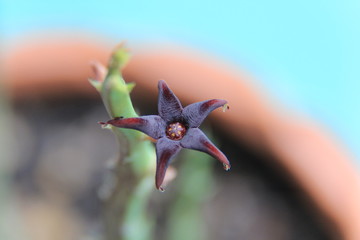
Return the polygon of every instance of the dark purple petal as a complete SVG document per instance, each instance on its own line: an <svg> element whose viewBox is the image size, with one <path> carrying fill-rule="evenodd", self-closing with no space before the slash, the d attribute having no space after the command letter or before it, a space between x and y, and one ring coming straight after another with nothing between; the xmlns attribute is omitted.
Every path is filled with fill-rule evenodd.
<svg viewBox="0 0 360 240"><path fill-rule="evenodd" d="M216 99L211 99L213 100L209 100L201 102L194 103L184 108L183 113L184 120L187 122L190 128L195 128L200 126L200 125L203 121L208 115L211 112L217 108L218 108L226 104L227 102L226 100Z"/></svg>
<svg viewBox="0 0 360 240"><path fill-rule="evenodd" d="M167 123L175 120L179 120L183 109L181 104L179 100L167 85L165 81L161 80L160 80L158 84L159 91L158 102L158 110L159 114Z"/></svg>
<svg viewBox="0 0 360 240"><path fill-rule="evenodd" d="M181 141L181 146L185 148L192 149L200 151L207 153L212 156L218 160L222 163L225 170L229 170L230 168L230 164L228 160L224 154L212 143L200 129L196 128L190 128L187 132L183 139Z"/></svg>
<svg viewBox="0 0 360 240"><path fill-rule="evenodd" d="M164 121L160 116L154 115L148 115L150 116L145 116L134 118L122 118L118 117L108 121L105 123L101 123L104 124L110 124L116 127L133 129L138 130L146 134L155 139L158 139L164 136L165 136L165 131L166 125Z"/></svg>
<svg viewBox="0 0 360 240"><path fill-rule="evenodd" d="M167 139L166 137L159 139L156 144L157 165L156 170L156 175L155 179L156 183L156 188L162 191L163 191L162 187L161 186L164 180L165 175L169 164L171 160L181 149L180 142Z"/></svg>

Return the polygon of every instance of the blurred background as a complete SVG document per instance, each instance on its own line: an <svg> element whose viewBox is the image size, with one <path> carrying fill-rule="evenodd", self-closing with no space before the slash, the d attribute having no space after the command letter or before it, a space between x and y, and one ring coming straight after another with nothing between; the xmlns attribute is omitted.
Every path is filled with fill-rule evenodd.
<svg viewBox="0 0 360 240"><path fill-rule="evenodd" d="M108 160L116 155L116 143L108 132L100 129L96 122L108 118L98 95L87 82L87 77L92 76L89 62L95 59L105 63L116 45L125 39L134 56L134 60L125 71L125 79L139 84L134 91L135 107L143 114L156 114L156 81L164 77L185 104L209 98L224 98L230 101L230 111L210 119L207 125L216 140L234 165L230 173L221 172L218 165L208 169L208 177L214 187L206 191L204 198L199 197L196 207L201 227L190 221L194 216L183 216L183 222L191 222L195 230L191 231L176 218L187 206L173 200L182 192L175 179L165 195L154 192L149 207L155 227L155 239L359 239L360 214L358 173L360 164L360 111L360 82L360 44L360 1L327 1L223 1L219 2L197 1L170 2L166 1L96 1L78 2L66 0L60 2L0 0L0 12L1 94L0 99L1 200L0 239L103 239L102 210L106 208L99 197L99 191L104 181ZM182 170L180 160L175 163Z"/></svg>

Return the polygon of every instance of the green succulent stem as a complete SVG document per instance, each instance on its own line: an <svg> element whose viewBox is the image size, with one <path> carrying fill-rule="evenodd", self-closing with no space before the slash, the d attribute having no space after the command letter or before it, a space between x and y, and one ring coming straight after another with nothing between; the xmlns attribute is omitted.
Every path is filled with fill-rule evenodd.
<svg viewBox="0 0 360 240"><path fill-rule="evenodd" d="M119 143L120 151L117 163L114 169L115 181L113 191L106 200L105 205L105 219L106 237L108 240L131 239L147 240L151 239L152 233L151 223L148 218L146 210L147 203L151 193L154 189L154 175L156 159L154 147L152 143L146 139L146 135L138 131L127 129L122 129L110 126L105 126L113 131ZM132 83L126 83L122 77L121 70L126 64L131 56L125 47L119 46L113 53L109 61L107 75L103 81L95 80L89 80L92 84L100 93L104 104L111 118L118 117L136 117L138 116L132 104L130 96L131 91L135 85Z"/></svg>

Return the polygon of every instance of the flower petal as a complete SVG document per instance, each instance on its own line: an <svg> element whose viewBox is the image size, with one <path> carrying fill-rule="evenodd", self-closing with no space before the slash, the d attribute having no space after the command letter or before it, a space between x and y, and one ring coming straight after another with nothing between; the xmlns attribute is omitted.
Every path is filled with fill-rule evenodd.
<svg viewBox="0 0 360 240"><path fill-rule="evenodd" d="M158 84L159 91L158 104L158 111L160 116L168 123L176 120L180 120L182 111L183 109L181 104L179 100L176 96L167 85L165 81L164 80L160 80Z"/></svg>
<svg viewBox="0 0 360 240"><path fill-rule="evenodd" d="M157 163L156 172L156 178L155 176L156 188L163 192L163 188L161 186L163 182L165 177L166 171L171 160L181 149L180 143L179 141L175 141L168 139L165 137L158 139L156 146Z"/></svg>
<svg viewBox="0 0 360 240"><path fill-rule="evenodd" d="M187 132L183 139L181 141L181 146L185 148L192 149L200 151L207 153L212 156L218 160L222 163L225 170L229 170L231 166L230 167L230 163L225 155L212 143L200 129L196 128L190 128Z"/></svg>
<svg viewBox="0 0 360 240"><path fill-rule="evenodd" d="M134 118L123 118L119 117L100 124L110 124L116 127L124 128L128 128L138 130L146 134L155 139L158 139L164 136L165 136L165 131L166 125L164 121L160 116L154 115L148 115L150 116L145 116Z"/></svg>
<svg viewBox="0 0 360 240"><path fill-rule="evenodd" d="M216 99L211 99L213 100L209 100L195 103L191 104L184 108L183 113L184 118L187 123L188 123L190 128L196 128L200 126L200 125L203 121L208 115L211 112L217 108L218 108L226 104L227 102L226 100Z"/></svg>

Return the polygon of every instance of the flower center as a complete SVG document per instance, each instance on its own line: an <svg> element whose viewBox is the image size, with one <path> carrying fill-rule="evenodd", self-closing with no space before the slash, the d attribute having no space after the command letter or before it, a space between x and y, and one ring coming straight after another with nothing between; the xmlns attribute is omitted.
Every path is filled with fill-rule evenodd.
<svg viewBox="0 0 360 240"><path fill-rule="evenodd" d="M174 140L178 140L182 139L186 132L186 128L183 124L179 122L175 122L168 125L166 129L166 135L169 139Z"/></svg>

